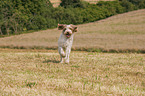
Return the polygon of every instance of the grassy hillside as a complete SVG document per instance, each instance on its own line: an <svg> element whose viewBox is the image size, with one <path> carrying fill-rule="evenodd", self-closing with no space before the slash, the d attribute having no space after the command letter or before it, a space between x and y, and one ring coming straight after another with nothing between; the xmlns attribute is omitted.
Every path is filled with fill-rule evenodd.
<svg viewBox="0 0 145 96"><path fill-rule="evenodd" d="M145 65L145 54L128 54L106 53L76 52L72 52L70 58L70 64L58 64L59 59L59 55L57 51L39 51L15 50L0 49L0 95L3 96L33 96L39 95L44 96L85 96L83 95L90 96L113 96L143 96L145 93L145 69L144 71Z"/></svg>
<svg viewBox="0 0 145 96"><path fill-rule="evenodd" d="M78 26L78 31L75 35L74 38L73 49L76 50L98 51L140 51L144 52L145 50L145 24L145 9L141 9L143 10L139 10L113 16L109 18L99 21L93 23L89 23L80 25L76 25ZM57 42L59 37L61 33L62 32L56 29L48 29L50 30L45 30L27 34L23 34L9 37L1 38L0 39L0 47L19 48L44 48L57 49Z"/></svg>

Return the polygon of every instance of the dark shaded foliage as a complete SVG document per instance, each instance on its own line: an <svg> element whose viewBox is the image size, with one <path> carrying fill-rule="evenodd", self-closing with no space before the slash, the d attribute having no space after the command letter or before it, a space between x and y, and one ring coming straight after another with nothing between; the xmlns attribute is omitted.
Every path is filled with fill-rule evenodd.
<svg viewBox="0 0 145 96"><path fill-rule="evenodd" d="M64 7L65 8L79 8L77 7L82 8L86 8L88 3L84 1L78 0L61 0L60 6Z"/></svg>

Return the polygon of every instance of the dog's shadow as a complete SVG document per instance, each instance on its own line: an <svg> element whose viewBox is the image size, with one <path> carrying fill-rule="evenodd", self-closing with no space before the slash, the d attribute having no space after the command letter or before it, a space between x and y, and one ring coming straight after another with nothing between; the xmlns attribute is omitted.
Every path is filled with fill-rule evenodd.
<svg viewBox="0 0 145 96"><path fill-rule="evenodd" d="M59 63L61 62L55 59L48 59L42 62L45 63Z"/></svg>

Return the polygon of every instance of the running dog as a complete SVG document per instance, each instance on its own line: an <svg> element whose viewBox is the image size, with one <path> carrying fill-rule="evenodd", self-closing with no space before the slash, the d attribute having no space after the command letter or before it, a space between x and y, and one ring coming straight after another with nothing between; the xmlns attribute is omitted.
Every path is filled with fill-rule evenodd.
<svg viewBox="0 0 145 96"><path fill-rule="evenodd" d="M58 24L58 30L62 30L62 32L59 38L58 43L58 49L61 59L60 58L60 63L63 63L65 59L65 63L69 63L69 56L70 54L73 41L74 33L77 32L77 26L70 24L71 25L62 24Z"/></svg>

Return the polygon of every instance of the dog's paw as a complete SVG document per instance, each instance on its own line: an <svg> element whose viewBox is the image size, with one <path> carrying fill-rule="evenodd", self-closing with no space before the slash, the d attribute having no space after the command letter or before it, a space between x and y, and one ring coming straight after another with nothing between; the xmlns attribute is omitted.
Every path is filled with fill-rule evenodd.
<svg viewBox="0 0 145 96"><path fill-rule="evenodd" d="M69 60L66 60L65 63L69 64Z"/></svg>
<svg viewBox="0 0 145 96"><path fill-rule="evenodd" d="M61 55L63 58L67 56L66 55L64 52L61 52Z"/></svg>

